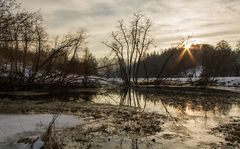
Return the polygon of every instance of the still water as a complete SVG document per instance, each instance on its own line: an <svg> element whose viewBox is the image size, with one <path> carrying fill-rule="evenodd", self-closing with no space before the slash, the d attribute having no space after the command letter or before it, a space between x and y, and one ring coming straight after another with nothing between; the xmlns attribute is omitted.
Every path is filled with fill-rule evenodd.
<svg viewBox="0 0 240 149"><path fill-rule="evenodd" d="M231 118L240 117L240 99L238 95L230 93L208 92L188 92L162 91L158 89L151 88L139 89L129 89L117 90L110 92L106 95L98 95L93 97L92 99L94 102L101 103L130 106L135 107L144 112L154 112L178 119L177 122L172 121L165 123L163 127L163 131L155 136L163 148L175 148L173 147L182 148L193 148L198 147L203 148L211 146L211 144L219 144L225 142L224 138L220 134L216 136L210 134L211 129L229 121Z"/></svg>
<svg viewBox="0 0 240 149"><path fill-rule="evenodd" d="M236 94L231 93L191 91L190 92L181 90L163 90L156 88L125 88L121 89L104 90L90 90L82 92L75 90L67 93L50 95L41 93L39 96L31 93L31 97L26 96L26 92L24 92L24 97L16 97L21 99L26 98L29 100L35 99L42 100L54 100L74 102L78 103L79 100L89 102L117 105L118 106L128 106L133 107L142 112L155 112L161 114L166 115L171 119L175 119L164 124L161 132L155 135L156 145L154 148L174 148L203 148L211 146L213 144L220 144L225 142L224 138L220 134L216 136L209 133L211 129L230 120L231 118L240 117L240 96ZM0 148L4 146L4 142L10 143L14 144L15 139L10 139L20 134L33 131L37 132L40 124L44 122L45 126L51 119L51 115L16 115L0 115L0 124L1 128L0 143ZM65 116L63 115L59 121L59 128L77 125L78 120L72 116ZM23 125L32 130L27 131L22 128ZM114 139L117 145L119 139L119 138ZM109 148L113 147L114 143L111 143ZM8 96L12 98L16 96Z"/></svg>

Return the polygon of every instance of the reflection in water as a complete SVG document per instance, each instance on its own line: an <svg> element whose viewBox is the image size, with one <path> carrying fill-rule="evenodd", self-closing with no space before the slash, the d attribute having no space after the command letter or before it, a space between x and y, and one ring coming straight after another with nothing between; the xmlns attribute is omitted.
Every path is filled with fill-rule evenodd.
<svg viewBox="0 0 240 149"><path fill-rule="evenodd" d="M56 92L45 94L40 93L39 96L31 93L28 97L26 93L22 96L18 94L0 94L1 99L7 98L15 100L23 99L26 100L39 100L48 102L55 101L61 101L65 102L70 101L76 101L80 100L89 101L93 101L99 103L104 103L118 105L123 106L129 106L134 107L139 110L149 112L157 112L161 114L167 114L171 116L179 117L188 116L199 116L207 118L210 117L235 116L238 116L240 110L239 106L240 104L238 96L234 95L224 94L217 95L211 94L198 94L197 92L188 94L182 94L182 92L171 91L165 91L158 88L121 88L120 90L106 91L89 90L78 92Z"/></svg>
<svg viewBox="0 0 240 149"><path fill-rule="evenodd" d="M180 120L172 124L167 122L163 127L161 133L154 137L154 144L160 143L163 146L172 148L179 147L178 145L172 146L170 145L182 143L189 144L196 147L201 142L219 142L219 138L215 138L208 133L210 129L217 126L230 117L235 116L239 116L240 108L240 101L238 96L226 94L216 95L210 94L188 93L184 94L171 91L166 92L158 88L123 88L119 90L109 91L92 91L61 93L41 94L37 96L25 96L7 95L0 94L0 98L21 99L31 99L49 102L56 100L66 102L72 102L81 100L92 101L99 103L104 103L117 105L134 107L138 110L146 112L155 112L173 117L176 117ZM118 142L122 148L131 146L133 148L140 148L138 147L145 144L152 145L146 142L152 142L152 139L128 138L123 138ZM176 136L172 143L170 138ZM147 149L149 147L143 146ZM188 139L190 135L191 139ZM145 143L141 142L145 141Z"/></svg>
<svg viewBox="0 0 240 149"><path fill-rule="evenodd" d="M157 112L163 114L167 114L175 116L182 115L197 116L201 115L202 116L208 117L209 115L214 116L226 116L228 115L233 116L239 113L239 107L240 103L238 97L234 95L224 94L217 95L209 94L200 94L196 93L186 94L182 94L181 92L171 91L166 92L158 88L121 88L120 90L106 91L89 90L78 92L73 91L71 92L56 92L44 94L42 93L36 94L38 93L30 93L29 96L26 92L22 95L16 94L0 94L1 99L7 98L15 100L23 99L26 100L39 100L43 101L45 100L48 102L57 100L65 102L70 100L73 101L83 100L86 101L93 101L99 103L104 103L118 105L123 106L129 106L137 108L139 110L149 112Z"/></svg>
<svg viewBox="0 0 240 149"><path fill-rule="evenodd" d="M149 112L156 112L160 114L164 114L172 117L176 117L180 120L175 123L171 124L167 123L165 127L159 135L158 140L164 138L163 136L181 136L176 138L172 142L168 139L165 141L161 141L161 146L169 147L169 144L181 144L183 146L193 146L202 145L203 148L208 143L224 141L220 138L209 134L210 129L215 127L222 123L227 121L229 117L235 116L239 116L240 108L240 102L239 97L235 95L224 94L213 95L215 94L200 94L196 93L184 94L172 94L168 92L164 92L156 88L124 88L119 91L115 91L108 94L107 99L105 95L97 96L92 99L96 102L112 104L123 106L129 106L137 108L139 110ZM137 145L135 138L132 141L132 146Z"/></svg>
<svg viewBox="0 0 240 149"><path fill-rule="evenodd" d="M167 94L156 88L124 88L119 91L110 92L106 98L106 95L97 96L92 99L96 102L107 103L135 107L140 110L144 111L157 112L163 114L169 114L175 116L179 115L198 116L202 116L207 118L209 116L229 116L227 115L233 116L239 113L240 106L239 108L240 103L238 101L238 97L234 96L226 95L209 95L187 94ZM236 112L232 111L233 108L235 108Z"/></svg>
<svg viewBox="0 0 240 149"><path fill-rule="evenodd" d="M141 109L145 109L146 105L146 100L143 99L143 96L141 93L136 90L129 88L123 88L120 92L120 98L119 105L123 106L123 105L127 106L131 106L139 108L141 111ZM142 108L141 106L143 105L139 104L141 103L139 102L143 100L144 102L144 104Z"/></svg>

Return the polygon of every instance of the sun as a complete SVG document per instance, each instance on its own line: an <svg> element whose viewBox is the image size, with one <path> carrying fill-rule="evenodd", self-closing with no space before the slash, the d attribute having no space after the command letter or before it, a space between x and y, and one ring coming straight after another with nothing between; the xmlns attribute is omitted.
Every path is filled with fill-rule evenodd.
<svg viewBox="0 0 240 149"><path fill-rule="evenodd" d="M192 46L199 43L199 41L195 39L191 39L193 40L189 40L184 43L182 47L183 49L179 56L178 55L177 63L178 63L183 60L184 55L188 55L190 59L194 64L196 60L195 59L194 55L192 54L192 50L194 50L190 48L194 47Z"/></svg>
<svg viewBox="0 0 240 149"><path fill-rule="evenodd" d="M198 39L190 39L192 40L188 40L185 42L183 47L186 49L190 49L193 45L200 44L200 40Z"/></svg>
<svg viewBox="0 0 240 149"><path fill-rule="evenodd" d="M192 43L188 43L184 45L184 48L189 50L192 46L194 44Z"/></svg>

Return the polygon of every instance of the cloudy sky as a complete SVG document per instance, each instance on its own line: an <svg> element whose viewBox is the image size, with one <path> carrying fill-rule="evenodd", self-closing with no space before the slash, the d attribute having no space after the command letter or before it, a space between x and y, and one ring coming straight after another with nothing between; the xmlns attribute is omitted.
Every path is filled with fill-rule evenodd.
<svg viewBox="0 0 240 149"><path fill-rule="evenodd" d="M106 55L109 51L101 42L107 40L116 25L117 20L123 19L127 20L130 19L133 13L140 11L152 20L153 24L152 30L152 34L155 40L157 46L156 50L169 47L174 42L181 37L192 35L196 41L214 44L223 39L227 40L234 48L236 44L236 41L240 40L240 0L18 0L22 3L22 7L28 10L33 11L41 10L45 20L47 31L53 36L65 34L69 32L73 32L80 28L86 29L89 36L88 41L89 42L88 46L98 57Z"/></svg>

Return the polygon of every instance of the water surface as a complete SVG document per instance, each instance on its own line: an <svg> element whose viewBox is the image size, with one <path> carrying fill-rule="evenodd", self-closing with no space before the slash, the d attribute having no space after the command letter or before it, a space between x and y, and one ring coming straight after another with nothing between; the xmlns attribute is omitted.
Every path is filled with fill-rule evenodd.
<svg viewBox="0 0 240 149"><path fill-rule="evenodd" d="M128 106L133 107L142 112L154 112L169 116L170 119L175 119L165 123L162 128L162 131L154 136L152 136L155 140L155 145L151 148L208 148L215 145L215 146L225 142L222 135L215 136L210 134L211 129L229 121L233 117L240 117L240 99L238 94L222 92L220 91L190 91L182 89L174 90L162 90L158 88L118 88L111 90L87 90L79 92L76 90L66 93L58 93L53 95L49 94L41 94L34 97L35 93L31 92L30 96L24 91L24 97L15 94L11 95L9 92L7 97L16 100L20 99L35 100L40 100L51 104L51 101L73 102L77 104L81 101L109 104L120 106ZM42 126L46 126L50 122L51 118L51 114L41 115L16 115L0 115L0 144L0 148L12 146L8 144L16 145L16 138L25 135L33 135L42 130ZM105 143L106 148L112 148L121 144L125 148L129 147L134 140L127 139L123 136L114 137L110 142ZM60 128L77 125L79 122L75 117L64 115L60 117L58 124ZM122 143L123 138L126 142ZM7 143L8 145L3 145Z"/></svg>
<svg viewBox="0 0 240 149"><path fill-rule="evenodd" d="M169 122L165 123L163 127L163 131L155 136L162 147L167 148L191 148L198 147L203 148L211 146L213 144L220 144L225 142L223 136L215 136L210 134L211 129L218 126L223 123L229 121L230 118L240 116L240 99L238 95L233 94L229 93L227 94L223 93L223 94L191 92L178 92L180 93L172 92L163 92L157 89L150 88L152 89L129 89L116 91L112 92L107 95L101 95L95 96L92 100L98 103L104 103L118 105L125 105L135 107L144 112L155 112L161 114L167 115L178 119L178 122Z"/></svg>

